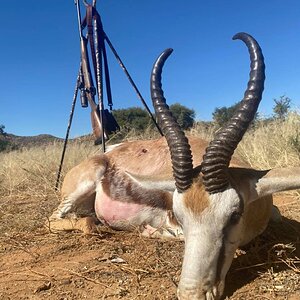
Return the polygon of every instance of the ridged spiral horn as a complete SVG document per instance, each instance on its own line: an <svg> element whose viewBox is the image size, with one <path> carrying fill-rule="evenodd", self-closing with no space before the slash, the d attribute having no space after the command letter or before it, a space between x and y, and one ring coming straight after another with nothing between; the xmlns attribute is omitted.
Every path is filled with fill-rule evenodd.
<svg viewBox="0 0 300 300"><path fill-rule="evenodd" d="M213 141L211 141L203 158L202 166L203 182L207 191L211 194L224 191L228 187L229 181L227 170L233 153L255 115L259 104L261 100L264 87L265 71L264 58L260 47L256 40L253 37L246 33L239 33L233 36L234 40L239 39L243 41L248 48L250 55L250 78L243 98L238 108L232 117L225 126L218 131Z"/></svg>
<svg viewBox="0 0 300 300"><path fill-rule="evenodd" d="M167 49L163 51L154 64L152 69L150 82L151 96L157 119L160 127L167 141L171 155L172 164L176 187L178 192L181 193L188 189L191 185L193 180L192 175L193 168L192 157L190 146L186 137L170 111L163 93L161 81L162 68L166 60L174 49Z"/></svg>

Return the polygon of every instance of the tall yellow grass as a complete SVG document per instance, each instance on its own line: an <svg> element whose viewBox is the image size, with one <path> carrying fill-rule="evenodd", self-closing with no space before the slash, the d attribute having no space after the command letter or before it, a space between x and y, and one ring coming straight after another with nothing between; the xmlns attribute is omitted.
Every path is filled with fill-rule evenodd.
<svg viewBox="0 0 300 300"><path fill-rule="evenodd" d="M62 143L56 143L45 145L45 146L15 151L8 153L0 153L0 197L16 197L20 198L37 197L47 198L50 195L57 195L54 188L62 150ZM256 127L249 130L238 147L237 153L253 167L260 169L266 169L275 167L292 166L300 166L300 115L292 112L285 121L273 121L268 123L264 122L258 123ZM92 141L76 142L69 143L67 150L62 174L62 178L67 171L84 159L100 151L100 146L94 146ZM191 134L199 136L208 140L213 136L214 128L201 124L192 129ZM150 129L141 135L137 135L135 131L128 133L123 138L127 140L159 137L157 133ZM111 139L110 143L119 142L118 137Z"/></svg>
<svg viewBox="0 0 300 300"><path fill-rule="evenodd" d="M290 113L285 121L277 120L266 123L262 122L258 123L254 129L250 130L246 133L237 150L237 153L245 159L252 167L260 169L266 169L278 167L295 166L300 166L300 115L296 113Z"/></svg>
<svg viewBox="0 0 300 300"><path fill-rule="evenodd" d="M59 165L61 157L62 147L62 143L55 142L44 146L25 149L0 154L0 195L3 196L24 197L25 198L29 196L47 197L50 193L54 193L54 189ZM64 176L65 172L85 158L96 152L96 148L90 143L73 143L69 143L65 156L64 166L62 172L62 177Z"/></svg>
<svg viewBox="0 0 300 300"><path fill-rule="evenodd" d="M300 115L295 112L291 112L285 120L258 121L255 126L249 129L236 149L236 154L239 156L254 168L261 169L265 169L290 166L300 166ZM216 127L207 125L204 123L199 123L191 130L191 134L199 136L204 139L209 140L213 138Z"/></svg>

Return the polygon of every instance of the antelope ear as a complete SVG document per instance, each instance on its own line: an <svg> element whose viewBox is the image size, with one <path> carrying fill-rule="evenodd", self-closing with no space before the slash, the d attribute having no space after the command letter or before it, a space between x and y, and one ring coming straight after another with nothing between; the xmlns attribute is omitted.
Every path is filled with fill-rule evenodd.
<svg viewBox="0 0 300 300"><path fill-rule="evenodd" d="M260 171L251 169L247 169L231 168L229 170L230 175L234 178L234 181L237 185L239 189L250 202L258 199L265 196L278 192L290 190L299 189L300 187L300 170L299 166L294 168L280 168Z"/></svg>
<svg viewBox="0 0 300 300"><path fill-rule="evenodd" d="M136 182L143 187L147 189L153 189L174 192L176 187L175 186L175 181L172 175L168 176L159 174L160 175L137 175L126 171L125 173L134 181Z"/></svg>

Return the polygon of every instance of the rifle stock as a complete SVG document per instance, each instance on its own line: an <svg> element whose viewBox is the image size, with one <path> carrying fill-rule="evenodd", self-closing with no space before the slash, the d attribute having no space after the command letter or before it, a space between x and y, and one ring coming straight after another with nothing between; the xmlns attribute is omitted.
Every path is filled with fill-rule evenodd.
<svg viewBox="0 0 300 300"><path fill-rule="evenodd" d="M91 113L91 122L92 126L93 134L96 140L97 141L101 139L102 137L102 128L98 112L96 111L98 110L92 110Z"/></svg>

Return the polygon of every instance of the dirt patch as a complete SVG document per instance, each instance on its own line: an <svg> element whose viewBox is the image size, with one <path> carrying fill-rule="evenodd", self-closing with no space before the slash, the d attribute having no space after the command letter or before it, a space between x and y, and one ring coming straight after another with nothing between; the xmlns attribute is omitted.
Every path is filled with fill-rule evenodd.
<svg viewBox="0 0 300 300"><path fill-rule="evenodd" d="M46 198L42 199L0 199L0 299L6 300L11 299L144 299L176 299L176 287L179 280L184 242L150 239L145 238L136 233L117 232L105 227L99 227L99 234L88 236L78 233L69 233L51 234L44 225L46 218L57 204L55 200ZM225 296L231 299L300 299L300 201L295 197L283 194L274 198L284 216L281 224L270 224L267 231L243 249L239 249L227 276Z"/></svg>

